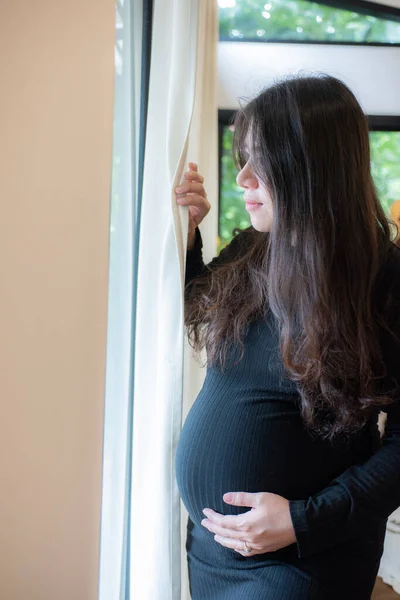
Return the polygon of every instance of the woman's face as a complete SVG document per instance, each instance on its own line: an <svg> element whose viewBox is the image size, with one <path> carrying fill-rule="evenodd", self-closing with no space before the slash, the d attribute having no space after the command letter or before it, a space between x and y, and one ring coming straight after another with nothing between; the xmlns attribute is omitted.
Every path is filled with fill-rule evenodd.
<svg viewBox="0 0 400 600"><path fill-rule="evenodd" d="M264 185L257 177L252 170L249 160L238 174L236 178L237 184L245 190L244 197L246 204L246 209L250 216L252 226L258 231L263 232L270 232L272 227L273 213L273 207L271 195ZM258 203L253 205L250 204L251 202Z"/></svg>

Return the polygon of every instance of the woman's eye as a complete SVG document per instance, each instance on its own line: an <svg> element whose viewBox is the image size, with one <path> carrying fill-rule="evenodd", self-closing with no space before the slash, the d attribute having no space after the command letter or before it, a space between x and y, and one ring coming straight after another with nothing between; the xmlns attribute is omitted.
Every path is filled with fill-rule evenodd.
<svg viewBox="0 0 400 600"><path fill-rule="evenodd" d="M243 151L242 154L242 160L243 166L249 161L250 157L249 153L245 151Z"/></svg>

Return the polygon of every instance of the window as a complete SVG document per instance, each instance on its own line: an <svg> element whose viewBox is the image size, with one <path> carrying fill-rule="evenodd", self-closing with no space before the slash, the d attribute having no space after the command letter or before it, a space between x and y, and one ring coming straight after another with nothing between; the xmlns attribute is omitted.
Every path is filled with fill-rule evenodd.
<svg viewBox="0 0 400 600"><path fill-rule="evenodd" d="M400 9L385 6L379 7L375 4L360 0L355 3L331 0L327 3L304 0L218 0L219 10L220 41L264 41L338 43L375 44L400 44Z"/></svg>

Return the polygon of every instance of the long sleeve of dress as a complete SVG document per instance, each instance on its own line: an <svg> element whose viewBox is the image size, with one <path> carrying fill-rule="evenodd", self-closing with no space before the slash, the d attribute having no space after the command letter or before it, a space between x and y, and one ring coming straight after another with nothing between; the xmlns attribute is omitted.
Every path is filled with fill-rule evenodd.
<svg viewBox="0 0 400 600"><path fill-rule="evenodd" d="M192 249L187 251L186 261L185 282L185 298L189 294L192 281L197 277L205 275L220 265L227 262L241 251L246 233L250 228L237 234L226 247L221 250L218 256L214 257L211 262L205 266L202 255L202 248L203 246L200 229L197 227L195 231L195 243Z"/></svg>
<svg viewBox="0 0 400 600"><path fill-rule="evenodd" d="M194 246L191 250L187 250L186 261L185 286L187 286L193 279L202 274L205 267L202 255L202 248L203 246L200 229L196 226L195 233L195 239Z"/></svg>
<svg viewBox="0 0 400 600"><path fill-rule="evenodd" d="M388 518L392 512L400 506L400 393L394 394L397 403L382 408L388 414L385 431L379 449L364 462L350 467L318 493L307 499L289 501L290 512L297 540L298 557L303 558L346 541L371 526L373 527ZM388 374L393 382L400 384L400 343L385 334L382 347ZM400 295L399 293L391 325L392 330L400 339ZM400 260L392 276L399 281L400 275Z"/></svg>
<svg viewBox="0 0 400 600"><path fill-rule="evenodd" d="M297 540L298 557L303 558L341 543L362 532L365 528L384 520L400 505L400 412L398 406L396 410L388 411L388 419L381 447L364 463L352 466L332 481L330 485L306 500L289 500L290 512Z"/></svg>

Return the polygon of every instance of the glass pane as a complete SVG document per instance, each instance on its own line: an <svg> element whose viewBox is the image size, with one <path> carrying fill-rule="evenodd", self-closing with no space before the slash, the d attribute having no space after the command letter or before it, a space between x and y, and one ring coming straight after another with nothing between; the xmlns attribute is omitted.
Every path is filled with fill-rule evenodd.
<svg viewBox="0 0 400 600"><path fill-rule="evenodd" d="M134 38L131 7L132 3L118 1L116 8L115 76L114 97L114 113L110 224L108 314L107 325L107 348L103 462L103 475L99 588L99 600L118 600L125 597L127 564L127 518L126 499L128 492L128 469L129 427L131 407L130 384L131 354L133 280L132 276L134 256L133 243L134 238L133 215L135 207L135 197L132 193L132 172L134 145L132 141L132 114L136 106L132 91L133 73L132 69Z"/></svg>
<svg viewBox="0 0 400 600"><path fill-rule="evenodd" d="M370 132L371 156L371 170L380 200L387 215L394 220L400 219L400 132ZM237 171L232 158L232 142L233 132L229 126L225 126L223 132L223 142L221 172L221 191L219 221L218 253L232 238L232 231L234 227L246 228L251 225L250 218L245 208L243 200L243 189L236 184Z"/></svg>
<svg viewBox="0 0 400 600"><path fill-rule="evenodd" d="M241 39L267 40L274 39L285 41L325 41L367 43L400 43L400 22L382 19L369 15L362 14L348 10L344 10L305 0L246 0L218 0L219 8L219 20L220 36L234 40Z"/></svg>

